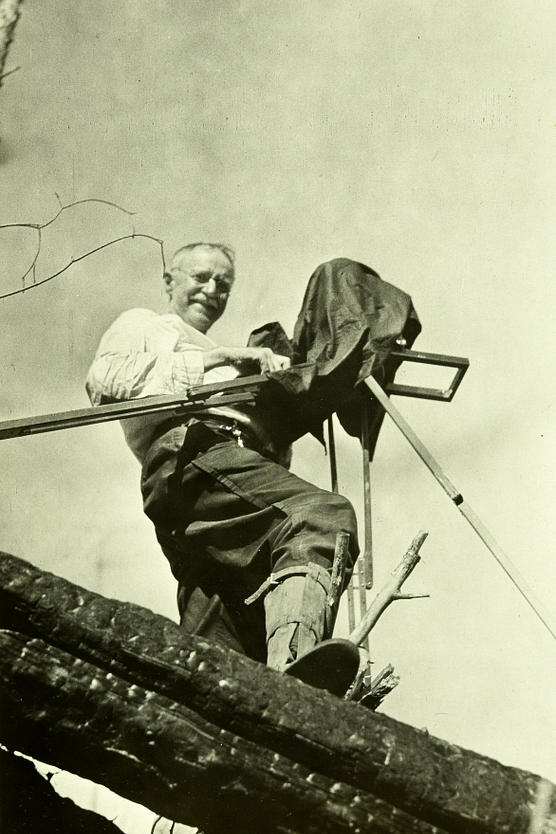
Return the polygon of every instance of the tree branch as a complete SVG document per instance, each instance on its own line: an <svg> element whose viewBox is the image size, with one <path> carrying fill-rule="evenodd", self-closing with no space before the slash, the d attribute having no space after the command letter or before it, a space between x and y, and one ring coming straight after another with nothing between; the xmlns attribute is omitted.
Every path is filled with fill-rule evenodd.
<svg viewBox="0 0 556 834"><path fill-rule="evenodd" d="M348 639L358 645L362 643L387 607L396 599L405 598L412 598L408 595L399 595L400 588L411 573L420 559L419 550L429 534L421 531L415 538L400 563L392 573L390 578L374 599L364 616L354 630L350 634Z"/></svg>
<svg viewBox="0 0 556 834"><path fill-rule="evenodd" d="M0 685L2 712L2 736L9 744L20 744L29 755L106 785L119 794L144 805L167 818L191 825L200 825L207 834L322 834L349 834L358 830L373 834L439 834L439 829L360 789L302 765L205 720L188 707L69 654L41 640L10 631L0 632ZM291 697L300 685L292 680Z"/></svg>
<svg viewBox="0 0 556 834"><path fill-rule="evenodd" d="M130 211L110 201L98 198L86 198L61 206L55 215L49 220L42 224L28 223L18 223L0 224L0 230L12 228L27 228L35 230L37 234L37 240L35 252L31 263L20 279L23 285L20 289L6 293L0 294L0 300L18 295L44 284L61 275L73 265L95 253L115 244L126 240L140 238L151 240L159 244L163 271L165 271L165 263L163 247L163 241L151 235L135 232L135 228L130 234L118 237L90 250L82 255L71 259L64 267L53 274L39 281L36 280L36 269L42 246L42 231L54 223L64 211L79 205L90 203L102 204L115 208L129 216L133 216L135 212ZM28 286L24 285L30 273L34 281ZM60 202L60 197L56 194L57 198Z"/></svg>
<svg viewBox="0 0 556 834"><path fill-rule="evenodd" d="M9 47L13 39L13 35L15 27L20 15L20 8L22 0L0 0L0 87L5 77L15 70L5 73L3 71Z"/></svg>

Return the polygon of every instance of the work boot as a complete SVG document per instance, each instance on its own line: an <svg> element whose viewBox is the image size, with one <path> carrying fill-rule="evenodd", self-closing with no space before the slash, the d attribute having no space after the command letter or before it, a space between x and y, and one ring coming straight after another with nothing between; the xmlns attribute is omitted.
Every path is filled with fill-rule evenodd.
<svg viewBox="0 0 556 834"><path fill-rule="evenodd" d="M273 576L275 587L271 586L264 599L267 643L267 665L282 671L292 662L312 649L316 643L322 641L325 632L326 610L326 601L331 583L329 572L314 562L306 566L283 570Z"/></svg>
<svg viewBox="0 0 556 834"><path fill-rule="evenodd" d="M359 651L355 645L346 640L328 640L321 642L326 634L332 634L334 613L326 603L332 580L327 570L314 563L305 566L281 571L273 577L275 587L271 586L264 600L266 620L267 644L267 665L298 678L311 685L326 689L340 696L344 694L352 683L359 666Z"/></svg>

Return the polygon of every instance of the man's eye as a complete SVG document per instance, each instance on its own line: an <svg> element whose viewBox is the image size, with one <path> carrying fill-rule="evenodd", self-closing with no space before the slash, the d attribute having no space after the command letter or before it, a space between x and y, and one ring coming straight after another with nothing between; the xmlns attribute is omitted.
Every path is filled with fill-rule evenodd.
<svg viewBox="0 0 556 834"><path fill-rule="evenodd" d="M229 294L231 289L231 283L224 279L216 278L211 273L198 273L191 276L197 284L202 285L207 284L212 279L214 279L216 290L222 294Z"/></svg>

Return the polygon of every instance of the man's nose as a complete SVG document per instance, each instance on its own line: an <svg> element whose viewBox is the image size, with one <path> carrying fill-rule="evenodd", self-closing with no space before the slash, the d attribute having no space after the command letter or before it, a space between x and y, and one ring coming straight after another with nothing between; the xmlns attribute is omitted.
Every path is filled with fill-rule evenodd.
<svg viewBox="0 0 556 834"><path fill-rule="evenodd" d="M210 296L214 296L218 294L218 285L217 281L213 276L203 285L203 290L206 295Z"/></svg>

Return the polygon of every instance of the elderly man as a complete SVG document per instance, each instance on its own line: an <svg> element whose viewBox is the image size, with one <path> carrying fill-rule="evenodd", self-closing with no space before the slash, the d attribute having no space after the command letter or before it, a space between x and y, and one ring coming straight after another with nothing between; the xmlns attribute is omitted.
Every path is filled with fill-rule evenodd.
<svg viewBox="0 0 556 834"><path fill-rule="evenodd" d="M331 633L332 623L326 621L326 603L337 533L342 530L351 534L347 576L357 555L356 519L350 503L342 497L322 490L297 477L286 469L288 449L279 448L255 414L224 407L171 421L160 415L128 419L122 423L128 444L142 464L142 489L145 511L155 525L157 538L179 584L178 599L182 627L280 669L285 669ZM104 335L88 376L87 389L93 404L165 394L182 395L190 386L229 379L247 373L282 371L289 367L289 359L267 348L218 346L205 334L224 312L235 280L233 251L221 244L196 243L178 249L164 278L171 305L167 314L159 315L145 309L132 309L122 314Z"/></svg>

